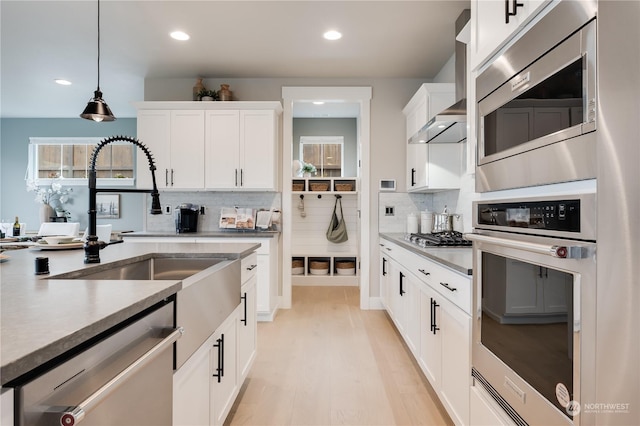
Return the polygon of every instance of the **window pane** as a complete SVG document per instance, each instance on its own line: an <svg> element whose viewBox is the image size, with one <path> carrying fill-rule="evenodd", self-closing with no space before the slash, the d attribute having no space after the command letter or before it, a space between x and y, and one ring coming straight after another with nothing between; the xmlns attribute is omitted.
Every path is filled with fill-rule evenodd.
<svg viewBox="0 0 640 426"><path fill-rule="evenodd" d="M88 154L92 148L92 146L82 145L73 145L73 161L72 165L73 171L73 178L87 178L88 162Z"/></svg>
<svg viewBox="0 0 640 426"><path fill-rule="evenodd" d="M40 145L38 148L38 171L37 176L40 178L54 178L58 177L61 169L61 145Z"/></svg>

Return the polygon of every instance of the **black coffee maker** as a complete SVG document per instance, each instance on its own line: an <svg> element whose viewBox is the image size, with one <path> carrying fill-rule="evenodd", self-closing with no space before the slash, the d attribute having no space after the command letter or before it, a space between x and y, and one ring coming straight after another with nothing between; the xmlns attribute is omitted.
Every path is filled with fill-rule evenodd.
<svg viewBox="0 0 640 426"><path fill-rule="evenodd" d="M194 205L190 203L183 203L174 209L176 229L176 233L188 233L197 232L197 226L199 211L199 206Z"/></svg>

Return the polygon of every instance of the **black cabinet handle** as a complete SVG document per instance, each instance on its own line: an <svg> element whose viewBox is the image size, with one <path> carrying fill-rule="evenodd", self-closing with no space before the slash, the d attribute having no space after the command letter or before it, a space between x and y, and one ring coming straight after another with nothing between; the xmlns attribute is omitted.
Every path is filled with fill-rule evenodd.
<svg viewBox="0 0 640 426"><path fill-rule="evenodd" d="M447 283L440 282L440 286L441 285L450 291L455 292L453 291L457 291L457 288L452 287Z"/></svg>
<svg viewBox="0 0 640 426"><path fill-rule="evenodd" d="M403 288L403 280L405 276L401 271L399 274L399 292L400 296L402 296L406 293Z"/></svg>
<svg viewBox="0 0 640 426"><path fill-rule="evenodd" d="M238 169L235 169L235 186L238 186Z"/></svg>
<svg viewBox="0 0 640 426"><path fill-rule="evenodd" d="M171 169L171 186L174 186L174 169Z"/></svg>
<svg viewBox="0 0 640 426"><path fill-rule="evenodd" d="M411 185L412 187L416 185L415 177L416 171L416 170L417 169L413 168L411 170Z"/></svg>
<svg viewBox="0 0 640 426"><path fill-rule="evenodd" d="M244 318L240 320L244 325L246 328L247 324L247 294L245 291L242 297L241 295L241 299L244 303Z"/></svg>
<svg viewBox="0 0 640 426"><path fill-rule="evenodd" d="M169 186L168 171L168 169L165 169L165 186Z"/></svg>
<svg viewBox="0 0 640 426"><path fill-rule="evenodd" d="M428 272L423 269L419 269L419 273L420 272L425 275L428 276L430 275L430 272Z"/></svg>
<svg viewBox="0 0 640 426"><path fill-rule="evenodd" d="M243 169L240 169L240 186L243 186Z"/></svg>
<svg viewBox="0 0 640 426"><path fill-rule="evenodd" d="M220 383L221 379L224 375L224 334L222 334L220 338L215 341L217 342L213 346L217 348L218 355L217 362L216 374L211 375L214 377L217 377L217 382Z"/></svg>
<svg viewBox="0 0 640 426"><path fill-rule="evenodd" d="M246 268L246 270L250 271L254 269L258 266L257 264L253 264Z"/></svg>
<svg viewBox="0 0 640 426"><path fill-rule="evenodd" d="M385 276L387 275L386 266L387 261L386 258L383 258L382 261L382 275Z"/></svg>
<svg viewBox="0 0 640 426"><path fill-rule="evenodd" d="M505 0L505 23L509 25L509 17L512 16L516 16L517 14L517 9L518 7L522 7L525 5L522 3L518 3L517 0L509 0ZM511 1L513 11L509 11L509 2Z"/></svg>
<svg viewBox="0 0 640 426"><path fill-rule="evenodd" d="M436 299L431 298L431 330L434 335L435 335L438 330L440 330L438 326L437 325L436 308L440 306L440 304L439 306L435 300Z"/></svg>

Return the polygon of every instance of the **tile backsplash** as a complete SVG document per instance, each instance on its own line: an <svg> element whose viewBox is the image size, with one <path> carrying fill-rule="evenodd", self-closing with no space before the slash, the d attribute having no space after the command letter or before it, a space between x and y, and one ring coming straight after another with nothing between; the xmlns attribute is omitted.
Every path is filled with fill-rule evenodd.
<svg viewBox="0 0 640 426"><path fill-rule="evenodd" d="M184 202L205 207L205 214L198 217L198 230L203 232L219 230L220 211L222 207L237 207L261 209L281 209L281 193L275 192L160 192L160 200L163 207L170 206L171 214L153 215L146 214L143 225L146 232L160 232L175 231L173 209ZM147 195L147 204L150 208L151 197Z"/></svg>

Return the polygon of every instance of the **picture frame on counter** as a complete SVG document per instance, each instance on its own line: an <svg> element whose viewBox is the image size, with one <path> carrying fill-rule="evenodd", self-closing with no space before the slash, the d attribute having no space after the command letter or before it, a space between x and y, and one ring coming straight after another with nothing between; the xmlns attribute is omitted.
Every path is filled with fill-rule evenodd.
<svg viewBox="0 0 640 426"><path fill-rule="evenodd" d="M96 219L116 219L120 218L120 194L96 194Z"/></svg>

